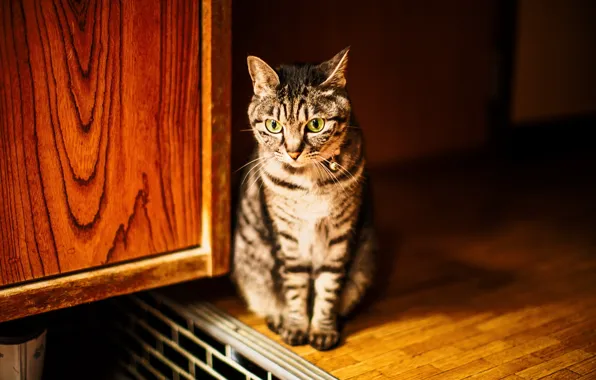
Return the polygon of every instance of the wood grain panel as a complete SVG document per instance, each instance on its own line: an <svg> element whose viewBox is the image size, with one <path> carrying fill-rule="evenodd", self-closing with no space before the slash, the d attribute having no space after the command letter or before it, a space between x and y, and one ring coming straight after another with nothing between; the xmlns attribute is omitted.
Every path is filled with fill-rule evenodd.
<svg viewBox="0 0 596 380"><path fill-rule="evenodd" d="M215 276L225 274L229 271L230 247L230 169L231 125L231 73L232 69L231 54L231 0L203 0L201 10L202 16L201 49L202 63L201 67L202 101L202 146L203 178L208 179L202 183L203 195L203 228L202 245L211 249L210 275Z"/></svg>
<svg viewBox="0 0 596 380"><path fill-rule="evenodd" d="M1 2L0 10L0 286L198 245L201 241L200 144L200 72L199 68L200 24L200 3L193 1L76 1L25 0Z"/></svg>

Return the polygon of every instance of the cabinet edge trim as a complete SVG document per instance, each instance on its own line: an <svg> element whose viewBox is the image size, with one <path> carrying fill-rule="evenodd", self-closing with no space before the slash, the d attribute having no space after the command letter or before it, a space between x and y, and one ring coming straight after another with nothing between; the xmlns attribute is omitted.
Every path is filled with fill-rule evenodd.
<svg viewBox="0 0 596 380"><path fill-rule="evenodd" d="M8 287L0 289L0 322L42 313L117 296L169 285L208 276L210 275L210 250L200 247L119 264L104 268L96 268L85 271Z"/></svg>

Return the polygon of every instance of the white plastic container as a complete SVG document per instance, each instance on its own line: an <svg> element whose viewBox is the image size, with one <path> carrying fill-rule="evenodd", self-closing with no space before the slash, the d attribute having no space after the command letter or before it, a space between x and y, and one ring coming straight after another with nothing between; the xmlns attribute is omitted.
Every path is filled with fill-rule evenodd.
<svg viewBox="0 0 596 380"><path fill-rule="evenodd" d="M46 346L46 329L32 324L27 320L18 320L0 324L0 380L41 380L43 371Z"/></svg>

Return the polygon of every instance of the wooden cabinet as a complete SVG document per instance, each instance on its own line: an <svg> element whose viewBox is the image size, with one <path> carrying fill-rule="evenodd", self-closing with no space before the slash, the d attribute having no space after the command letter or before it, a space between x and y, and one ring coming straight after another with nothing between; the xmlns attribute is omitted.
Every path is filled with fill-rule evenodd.
<svg viewBox="0 0 596 380"><path fill-rule="evenodd" d="M148 1L84 0L14 0L0 3L0 321L181 281L224 273L228 270L229 234L229 112L231 57L230 46L230 0L152 0Z"/></svg>

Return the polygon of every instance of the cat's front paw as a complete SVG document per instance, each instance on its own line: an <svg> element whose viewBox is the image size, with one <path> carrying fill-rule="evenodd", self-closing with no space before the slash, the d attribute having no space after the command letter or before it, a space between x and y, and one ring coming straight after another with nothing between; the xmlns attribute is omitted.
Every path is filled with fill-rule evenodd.
<svg viewBox="0 0 596 380"><path fill-rule="evenodd" d="M282 327L282 321L281 317L277 316L278 317L268 316L265 321L268 328L273 332L277 334L280 334Z"/></svg>
<svg viewBox="0 0 596 380"><path fill-rule="evenodd" d="M340 335L338 331L330 329L328 330L311 330L309 337L309 342L312 347L320 351L324 351L329 350L335 347L339 343Z"/></svg>
<svg viewBox="0 0 596 380"><path fill-rule="evenodd" d="M288 326L280 328L280 335L283 341L287 344L292 346L305 345L308 341L308 333L307 329L299 327L293 326Z"/></svg>

